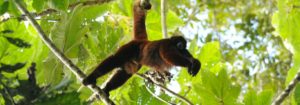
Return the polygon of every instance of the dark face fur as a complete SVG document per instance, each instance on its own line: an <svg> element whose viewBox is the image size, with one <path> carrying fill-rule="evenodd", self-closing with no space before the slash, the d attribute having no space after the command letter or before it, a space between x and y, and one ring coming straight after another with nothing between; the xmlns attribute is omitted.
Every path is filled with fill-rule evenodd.
<svg viewBox="0 0 300 105"><path fill-rule="evenodd" d="M174 46L175 44L177 48L181 50L182 50L186 49L186 45L187 43L185 39L181 36L173 36L172 38L171 36L172 43Z"/></svg>
<svg viewBox="0 0 300 105"><path fill-rule="evenodd" d="M181 36L173 36L175 37L171 37L172 43L172 45L176 45L176 47L182 55L189 59L189 60L191 63L192 64L188 66L188 73L193 76L194 76L199 72L201 65L201 63L190 54L186 48L187 41Z"/></svg>

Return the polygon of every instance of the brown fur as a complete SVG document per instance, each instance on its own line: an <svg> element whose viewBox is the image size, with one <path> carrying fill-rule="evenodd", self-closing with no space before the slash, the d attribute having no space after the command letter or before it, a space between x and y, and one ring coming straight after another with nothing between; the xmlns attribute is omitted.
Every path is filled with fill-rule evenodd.
<svg viewBox="0 0 300 105"><path fill-rule="evenodd" d="M143 39L147 40L147 35L145 22L147 13L147 9L148 11L151 7L151 3L150 5L149 0L145 0L144 3L141 3L141 0L135 0L135 2L133 8L134 22L133 29L134 39L142 40Z"/></svg>

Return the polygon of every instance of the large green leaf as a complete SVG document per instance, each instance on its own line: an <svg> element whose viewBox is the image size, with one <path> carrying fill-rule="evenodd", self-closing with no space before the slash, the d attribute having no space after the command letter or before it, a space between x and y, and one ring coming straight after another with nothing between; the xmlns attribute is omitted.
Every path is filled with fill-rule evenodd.
<svg viewBox="0 0 300 105"><path fill-rule="evenodd" d="M26 72L27 67L30 66L31 62L34 62L35 54L35 47L37 47L33 44L37 41L41 41L40 40L36 40L35 36L36 38L35 32L32 31L32 27L28 26L28 28L24 23L20 23L16 20L9 20L2 24L0 24L0 30L12 30L12 31L8 33L0 34L1 43L0 47L4 47L0 49L0 51L1 57L0 62L6 64L26 63L25 62L30 65L27 65L23 68L14 73L16 74L14 75L18 75L18 77L22 79L26 79L28 78Z"/></svg>
<svg viewBox="0 0 300 105"><path fill-rule="evenodd" d="M220 61L222 56L221 57L220 47L220 43L218 42L208 42L210 43L206 43L201 49L200 53L199 58L202 63L201 67L203 71L204 70L208 68L210 68L214 65Z"/></svg>
<svg viewBox="0 0 300 105"><path fill-rule="evenodd" d="M58 94L49 98L48 97L43 99L41 102L37 102L36 105L55 105L53 104L58 105L81 105L81 102L79 98L79 94L76 92L63 92L65 93Z"/></svg>
<svg viewBox="0 0 300 105"><path fill-rule="evenodd" d="M295 90L294 95L293 95L296 103L297 105L300 104L300 85L298 84L297 83Z"/></svg>
<svg viewBox="0 0 300 105"><path fill-rule="evenodd" d="M4 13L8 11L9 3L8 1L3 1L5 2L0 2L1 3L0 6L1 4L0 9L0 16L4 14Z"/></svg>
<svg viewBox="0 0 300 105"><path fill-rule="evenodd" d="M59 21L54 28L52 30L51 35L54 42L60 48L65 52L67 56L73 58L73 57L77 57L79 45L80 45L83 37L88 30L88 29L89 28L84 25L83 24L87 18L88 20L93 19L94 19L104 13L107 8L108 10L108 6L106 5L96 5L98 6L82 7L78 7L74 9L75 10L68 14L65 14L60 23Z"/></svg>
<svg viewBox="0 0 300 105"><path fill-rule="evenodd" d="M148 36L150 40L157 40L162 38L162 34L161 21L161 17L159 12L155 11L150 11L147 16L146 24L147 28ZM184 21L177 16L173 11L169 10L167 14L167 23L166 21L168 32L173 32L179 27L184 25L183 22Z"/></svg>
<svg viewBox="0 0 300 105"><path fill-rule="evenodd" d="M68 8L69 4L69 0L50 0L51 5L49 6L52 7L55 9L66 11Z"/></svg>
<svg viewBox="0 0 300 105"><path fill-rule="evenodd" d="M32 6L37 12L41 12L44 8L46 3L47 3L48 0L33 0L32 2ZM64 1L69 1L67 0L61 0Z"/></svg>
<svg viewBox="0 0 300 105"><path fill-rule="evenodd" d="M183 20L173 11L169 10L167 13L167 23L166 21L168 31L170 32L174 32L177 28L183 26L184 24Z"/></svg>
<svg viewBox="0 0 300 105"><path fill-rule="evenodd" d="M285 42L284 44L288 50L292 53L293 53L293 67L290 69L286 78L286 85L288 85L291 80L294 79L295 76L298 71L299 71L300 67L300 29L299 31L300 23L300 12L299 8L294 7L297 5L299 5L299 1L289 0L279 0L277 5L278 7L278 11L274 14L272 20L273 18L272 23L275 28L277 33ZM295 98L294 96L296 102L299 103L298 96L300 95L295 95ZM296 90L295 93L297 94Z"/></svg>
<svg viewBox="0 0 300 105"><path fill-rule="evenodd" d="M13 2L15 1L12 0L8 0L9 3L7 4L9 4L7 13L8 12L11 16L19 16L20 14L20 13L16 6ZM22 3L24 2L22 1L17 1Z"/></svg>
<svg viewBox="0 0 300 105"><path fill-rule="evenodd" d="M114 13L121 14L123 15L132 17L133 16L133 12L131 11L133 11L132 7L133 7L132 3L133 5L133 0L127 1L121 0L120 0L116 1L116 2L112 4L112 10L110 10Z"/></svg>
<svg viewBox="0 0 300 105"><path fill-rule="evenodd" d="M252 89L250 89L246 94L244 100L245 105L270 105L272 101L273 92L270 90L263 90L263 91L258 93L258 92Z"/></svg>
<svg viewBox="0 0 300 105"><path fill-rule="evenodd" d="M201 73L202 83L196 82L193 83L193 88L197 93L200 96L201 102L204 105L215 105L219 104L224 105L237 105L238 103L238 101L237 100L241 90L240 86L231 84L231 82L228 76L226 71L223 69L216 74L213 73L209 71L201 71Z"/></svg>

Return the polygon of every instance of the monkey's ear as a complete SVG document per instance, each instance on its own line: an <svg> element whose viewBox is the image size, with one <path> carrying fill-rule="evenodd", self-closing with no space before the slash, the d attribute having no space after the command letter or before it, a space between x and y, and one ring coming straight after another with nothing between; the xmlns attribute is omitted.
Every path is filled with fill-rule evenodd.
<svg viewBox="0 0 300 105"><path fill-rule="evenodd" d="M152 5L151 5L149 0L142 0L140 1L140 5L143 9L147 10L151 9Z"/></svg>

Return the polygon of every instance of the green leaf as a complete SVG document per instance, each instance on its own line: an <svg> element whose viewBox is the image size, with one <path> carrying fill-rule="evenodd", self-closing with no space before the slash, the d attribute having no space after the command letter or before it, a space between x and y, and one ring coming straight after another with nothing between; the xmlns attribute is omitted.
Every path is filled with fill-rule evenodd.
<svg viewBox="0 0 300 105"><path fill-rule="evenodd" d="M244 100L245 105L270 105L272 101L273 96L273 92L272 91L267 89L262 91L263 92L257 93L258 92L252 89L250 89L246 94Z"/></svg>
<svg viewBox="0 0 300 105"><path fill-rule="evenodd" d="M204 45L201 49L200 53L199 58L202 63L201 67L203 71L204 70L208 68L210 68L221 60L220 44L219 42L215 41L213 42L209 42Z"/></svg>
<svg viewBox="0 0 300 105"><path fill-rule="evenodd" d="M234 105L238 104L237 100L240 92L241 90L240 86L231 84L231 82L228 76L226 71L223 69L216 74L213 73L209 71L204 71L206 70L201 71L202 84L198 83L200 82L195 82L193 83L193 87L194 91L196 91L201 98L201 102L205 105L212 105L219 104L230 105Z"/></svg>
<svg viewBox="0 0 300 105"><path fill-rule="evenodd" d="M87 26L82 24L88 20L91 20L96 18L96 17L104 13L107 8L108 10L108 5L96 5L98 6L82 7L77 7L70 13L65 15L61 20L61 22L57 23L55 27L52 29L51 36L52 36L54 40L54 44L55 42L59 48L63 48L67 56L72 58L77 57L79 45L80 45L83 37L89 30L89 28ZM105 34L100 34L103 35Z"/></svg>
<svg viewBox="0 0 300 105"><path fill-rule="evenodd" d="M257 103L257 95L255 91L251 89L251 90L248 91L245 96L244 101L245 105L256 105Z"/></svg>
<svg viewBox="0 0 300 105"><path fill-rule="evenodd" d="M73 92L58 94L49 98L46 98L44 99L40 102L34 103L37 105L81 105L81 102L79 97L79 93L78 93L75 91Z"/></svg>
<svg viewBox="0 0 300 105"><path fill-rule="evenodd" d="M8 11L9 3L8 1L5 1L1 4L0 9L0 16L4 14L4 13Z"/></svg>
<svg viewBox="0 0 300 105"><path fill-rule="evenodd" d="M161 22L160 17L161 19L160 13L159 13L156 11L149 11L149 13L147 15L146 25L147 31L149 34L148 36L150 40L158 40L162 38L162 33ZM173 32L179 27L183 25L185 25L184 24L183 20L178 17L175 12L169 10L167 14L167 23L166 21L168 32Z"/></svg>
<svg viewBox="0 0 300 105"><path fill-rule="evenodd" d="M33 0L32 2L32 6L37 12L41 12L44 8L45 5L48 0ZM63 1L69 1L67 0L60 0Z"/></svg>
<svg viewBox="0 0 300 105"><path fill-rule="evenodd" d="M15 19L11 19L7 21L0 24L0 29L1 31L6 33L0 35L0 42L1 40L0 47L0 51L1 57L0 62L6 64L14 64L22 62L26 62L28 64L24 66L24 67L17 71L15 71L13 75L18 76L19 79L26 79L29 77L26 73L27 67L30 66L31 62L34 62L36 54L34 49L36 48L34 42L39 41L36 35L38 35L36 33L32 31L32 27L30 25L26 25L23 23ZM42 49L37 50L42 52ZM7 30L11 30L12 31L7 31Z"/></svg>
<svg viewBox="0 0 300 105"><path fill-rule="evenodd" d="M167 28L169 32L173 32L179 27L183 26L184 24L183 20L180 18L179 17L174 11L169 10L167 13L167 17L166 21L167 19L166 25L167 23Z"/></svg>
<svg viewBox="0 0 300 105"><path fill-rule="evenodd" d="M11 16L19 16L20 14L20 13L16 6L13 2L15 1L11 0L8 0L9 4L8 9L8 11ZM24 4L22 0L17 1L20 2Z"/></svg>
<svg viewBox="0 0 300 105"><path fill-rule="evenodd" d="M189 51L192 55L194 55L195 58L198 58L197 51L201 50L200 49L198 45L196 44L198 44L197 41L197 37L195 37L191 42L190 44Z"/></svg>
<svg viewBox="0 0 300 105"><path fill-rule="evenodd" d="M105 3L105 4L98 5L94 5L83 7L82 6L83 10L79 11L76 12L81 12L76 14L81 16L81 18L92 19L94 19L100 16L109 10L110 10L111 7L110 4Z"/></svg>
<svg viewBox="0 0 300 105"><path fill-rule="evenodd" d="M55 58L57 57L51 53L50 53L46 59L44 60L42 65L41 68L43 70L42 72L38 74L38 78L42 78L44 79L40 81L43 83L50 84L53 86L57 85L58 84L62 81L63 77L63 68L64 66L59 59Z"/></svg>
<svg viewBox="0 0 300 105"><path fill-rule="evenodd" d="M295 99L295 102L298 104L300 104L300 85L298 83L295 89L294 94L295 95L293 95Z"/></svg>
<svg viewBox="0 0 300 105"><path fill-rule="evenodd" d="M157 40L162 39L162 33L161 31L162 27L161 29L160 15L159 13L154 11L150 11L147 15L146 22L146 26L148 34L148 38L151 40Z"/></svg>
<svg viewBox="0 0 300 105"><path fill-rule="evenodd" d="M293 54L293 64L292 68L288 71L288 74L286 78L286 86L288 85L291 80L295 78L296 73L299 71L300 67L300 29L299 31L300 23L300 13L299 8L292 7L298 4L297 2L291 2L287 0L279 0L277 4L278 8L278 10L273 16L272 23L275 28L277 33L285 42L284 44L287 49Z"/></svg>
<svg viewBox="0 0 300 105"><path fill-rule="evenodd" d="M51 7L53 7L55 9L66 11L68 8L69 4L69 0L52 0L50 1L51 3Z"/></svg>
<svg viewBox="0 0 300 105"><path fill-rule="evenodd" d="M261 105L270 105L272 103L273 95L273 91L271 90L266 89L261 92L260 93L258 96L259 97L258 100L258 104Z"/></svg>
<svg viewBox="0 0 300 105"><path fill-rule="evenodd" d="M112 12L114 13L121 14L127 16L131 16L129 17L133 16L132 7L133 9L133 1L131 0L129 1L120 0L116 1L116 2L112 4Z"/></svg>

